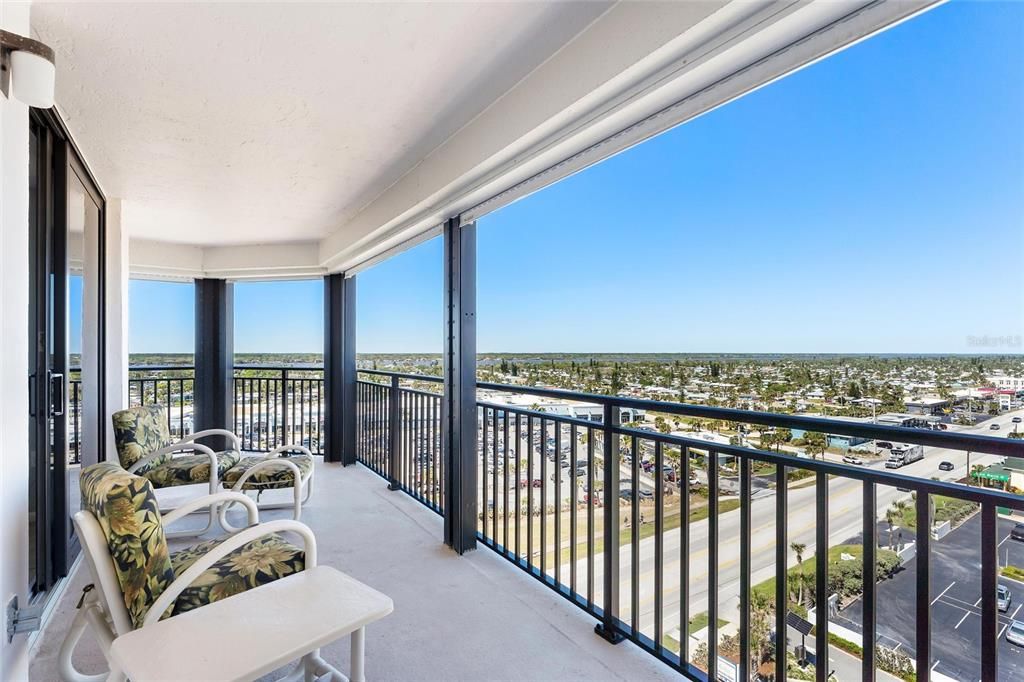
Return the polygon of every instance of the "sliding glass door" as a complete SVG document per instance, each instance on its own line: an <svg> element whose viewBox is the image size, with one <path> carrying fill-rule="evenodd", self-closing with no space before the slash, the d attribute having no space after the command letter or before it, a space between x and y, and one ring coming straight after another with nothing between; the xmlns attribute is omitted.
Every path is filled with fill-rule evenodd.
<svg viewBox="0 0 1024 682"><path fill-rule="evenodd" d="M103 198L77 155L61 123L53 112L32 110L30 130L30 223L29 268L30 287L28 380L29 402L29 576L31 593L40 599L67 571L79 550L69 517L79 508L77 479L81 464L102 459L102 402Z"/></svg>

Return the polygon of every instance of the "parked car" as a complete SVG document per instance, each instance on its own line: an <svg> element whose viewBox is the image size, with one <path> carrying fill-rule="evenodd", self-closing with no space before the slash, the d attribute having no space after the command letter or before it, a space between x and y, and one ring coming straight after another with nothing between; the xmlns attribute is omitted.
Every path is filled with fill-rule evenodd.
<svg viewBox="0 0 1024 682"><path fill-rule="evenodd" d="M1017 523L1011 532L1011 538L1015 540L1024 541L1024 523Z"/></svg>
<svg viewBox="0 0 1024 682"><path fill-rule="evenodd" d="M1000 429L1000 425L998 423L994 423L990 425L989 429L994 431Z"/></svg>
<svg viewBox="0 0 1024 682"><path fill-rule="evenodd" d="M842 458L843 462L848 464L855 465L859 466L864 464L863 460L855 456L851 455L847 455Z"/></svg>
<svg viewBox="0 0 1024 682"><path fill-rule="evenodd" d="M1012 423L1020 423L1022 422L1022 418L1020 417L1013 417L1012 419Z"/></svg>
<svg viewBox="0 0 1024 682"><path fill-rule="evenodd" d="M1006 634L1006 640L1019 646L1024 646L1024 622L1014 620L1007 629Z"/></svg>
<svg viewBox="0 0 1024 682"><path fill-rule="evenodd" d="M642 488L637 492L638 499L648 500L653 498L654 494L651 490ZM619 497L624 500L631 500L633 492L632 487L619 489Z"/></svg>
<svg viewBox="0 0 1024 682"><path fill-rule="evenodd" d="M951 471L954 469L954 465L948 461L942 461L939 465L939 470L944 471Z"/></svg>
<svg viewBox="0 0 1024 682"><path fill-rule="evenodd" d="M1012 596L1008 588L1001 584L999 584L997 588L997 607L1000 612L1007 612L1012 602Z"/></svg>

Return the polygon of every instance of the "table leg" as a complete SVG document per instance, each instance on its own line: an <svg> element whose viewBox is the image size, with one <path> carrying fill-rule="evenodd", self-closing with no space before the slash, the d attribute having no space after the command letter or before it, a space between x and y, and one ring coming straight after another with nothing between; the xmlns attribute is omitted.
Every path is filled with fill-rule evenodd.
<svg viewBox="0 0 1024 682"><path fill-rule="evenodd" d="M365 639L365 627L363 627L351 633L351 657L350 678L351 682L365 682L365 661L364 657Z"/></svg>
<svg viewBox="0 0 1024 682"><path fill-rule="evenodd" d="M314 652L303 657L303 671L304 673L303 678L304 682L313 682L316 678L316 656L317 652Z"/></svg>

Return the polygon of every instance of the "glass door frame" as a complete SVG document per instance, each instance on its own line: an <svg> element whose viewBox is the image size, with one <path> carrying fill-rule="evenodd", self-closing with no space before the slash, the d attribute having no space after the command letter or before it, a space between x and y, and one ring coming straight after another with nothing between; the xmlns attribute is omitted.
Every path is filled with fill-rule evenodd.
<svg viewBox="0 0 1024 682"><path fill-rule="evenodd" d="M106 200L55 110L31 109L30 124L38 142L35 150L36 190L30 234L30 295L29 456L34 458L35 476L29 510L35 514L34 569L30 575L31 602L42 601L59 580L67 575L80 549L71 521L67 435L68 407L70 382L68 346L68 235L69 231L68 194L73 174L98 207L97 242L97 329L97 435L96 453L99 461L105 460L105 304Z"/></svg>

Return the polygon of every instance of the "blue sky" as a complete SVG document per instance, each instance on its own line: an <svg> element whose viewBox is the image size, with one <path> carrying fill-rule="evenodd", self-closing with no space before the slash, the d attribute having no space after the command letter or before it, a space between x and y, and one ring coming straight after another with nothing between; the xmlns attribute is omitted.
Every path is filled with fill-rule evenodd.
<svg viewBox="0 0 1024 682"><path fill-rule="evenodd" d="M481 219L478 230L478 347L480 351L793 352L1021 352L1021 348L981 348L969 345L968 337L1024 335L1024 289L1020 277L1024 246L1024 56L1024 3L953 2L875 37ZM438 352L441 347L441 244L438 238L358 275L358 346L360 352ZM236 346L239 351L319 351L322 344L320 281L236 286ZM137 282L132 284L131 350L191 350L191 287ZM160 288L179 287L187 294L155 293Z"/></svg>

